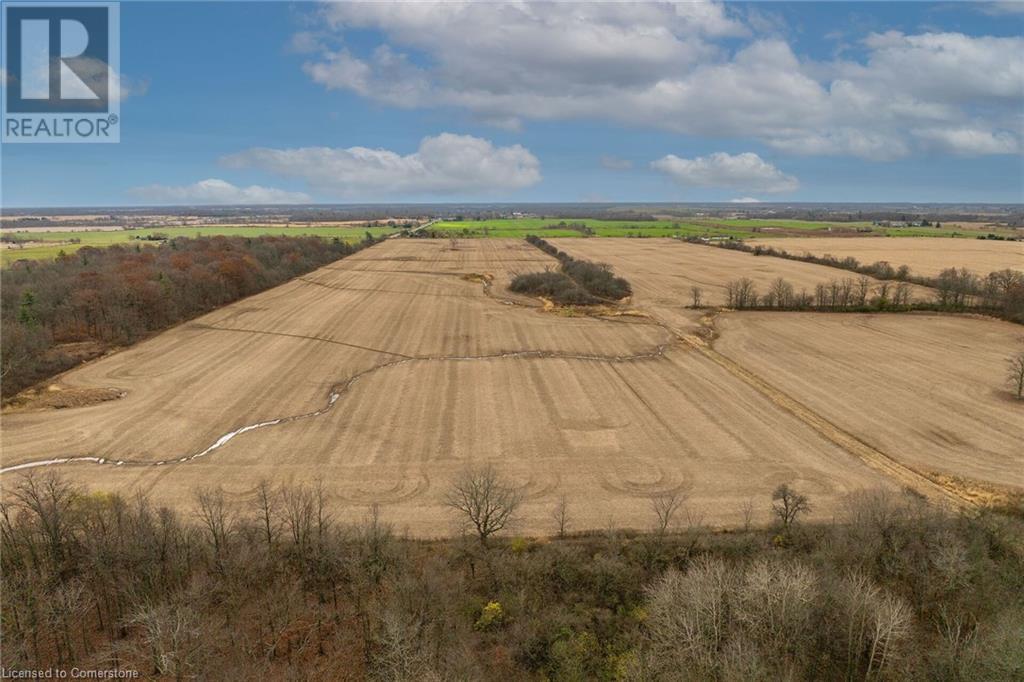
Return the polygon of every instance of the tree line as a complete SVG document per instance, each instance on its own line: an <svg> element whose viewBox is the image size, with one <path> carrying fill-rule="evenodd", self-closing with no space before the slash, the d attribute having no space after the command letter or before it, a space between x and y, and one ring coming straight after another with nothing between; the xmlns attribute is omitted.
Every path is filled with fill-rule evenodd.
<svg viewBox="0 0 1024 682"><path fill-rule="evenodd" d="M853 257L838 258L830 254L819 256L807 253L798 255L773 247L761 245L752 246L740 240L727 240L710 244L719 248L742 251L758 256L764 255L817 264L851 271L883 282L875 287L874 304L866 307L878 309L920 309L958 311L974 310L1024 325L1024 272L1005 268L982 276L963 268L947 268L934 277L915 276L907 265L895 267L885 261L863 264ZM792 309L865 309L865 302L854 303L865 285L864 278L854 280L833 281L819 286L813 296L797 295ZM935 293L932 301L911 301L909 283L933 289ZM837 300L835 293L837 287L841 292L856 291L856 298L841 294ZM691 243L709 244L698 237L684 239ZM824 295L830 302L823 306L821 287L826 289ZM786 307L790 306L766 305L766 307Z"/></svg>
<svg viewBox="0 0 1024 682"><path fill-rule="evenodd" d="M0 272L0 389L5 400L29 386L63 371L114 346L132 343L148 334L205 313L223 305L277 285L350 254L375 241L368 233L365 240L355 245L312 237L263 236L250 238L222 236L172 239L157 247L117 245L101 249L85 247L72 254L61 253L53 262L21 260Z"/></svg>
<svg viewBox="0 0 1024 682"><path fill-rule="evenodd" d="M790 282L780 276L772 281L765 292L759 292L754 281L746 277L738 278L725 283L726 306L738 310L753 309L778 310L850 311L861 312L890 310L936 309L936 304L914 300L911 295L911 285L907 282L876 282L865 276L854 279L850 278L836 279L817 284L812 292L802 288L799 292ZM704 292L698 287L694 287L691 292L695 307L700 307Z"/></svg>
<svg viewBox="0 0 1024 682"><path fill-rule="evenodd" d="M386 520L386 509L369 508L362 522L342 523L333 513L335 497L328 485L280 486L262 483L246 496L199 488L183 513L156 506L145 497L90 493L51 473L10 480L0 510L4 669L48 668L125 669L168 679L583 680L1016 680L1024 676L1024 569L1021 550L1022 516L992 510L969 516L953 516L908 493L863 492L853 495L831 523L813 524L803 519L813 501L785 484L743 506L744 526L730 532L711 532L682 498L668 494L652 498L651 533L615 529L573 534L573 507L562 498L552 507L550 539L510 536L523 489L486 467L457 480L442 498L457 519L479 518L488 532L431 542L407 539Z"/></svg>
<svg viewBox="0 0 1024 682"><path fill-rule="evenodd" d="M611 266L575 258L535 235L528 235L526 241L559 261L559 270L520 274L513 278L509 288L513 292L545 297L560 305L594 305L611 301L618 301L632 294L631 286L626 279L614 275Z"/></svg>

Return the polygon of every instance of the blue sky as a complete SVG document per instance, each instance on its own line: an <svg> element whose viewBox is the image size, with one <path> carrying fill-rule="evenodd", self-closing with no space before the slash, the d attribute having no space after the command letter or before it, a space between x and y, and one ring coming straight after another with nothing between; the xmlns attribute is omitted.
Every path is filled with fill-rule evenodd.
<svg viewBox="0 0 1024 682"><path fill-rule="evenodd" d="M198 203L425 201L722 201L748 197L766 201L1021 202L1024 184L1024 5L897 3L751 3L663 5L552 5L524 8L498 5L322 5L311 3L122 2L121 7L122 128L120 144L3 144L1 205L9 207Z"/></svg>

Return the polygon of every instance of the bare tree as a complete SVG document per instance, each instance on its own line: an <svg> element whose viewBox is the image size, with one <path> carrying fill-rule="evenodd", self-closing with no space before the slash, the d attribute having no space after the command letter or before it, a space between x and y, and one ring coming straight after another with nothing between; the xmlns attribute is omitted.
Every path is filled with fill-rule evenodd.
<svg viewBox="0 0 1024 682"><path fill-rule="evenodd" d="M740 310L752 307L756 305L758 297L754 282L748 278L745 277L726 283L727 303L728 307Z"/></svg>
<svg viewBox="0 0 1024 682"><path fill-rule="evenodd" d="M204 640L201 625L194 609L178 600L171 603L140 606L129 622L139 627L141 643L148 649L154 674L167 676L179 681L192 676L201 666L207 644Z"/></svg>
<svg viewBox="0 0 1024 682"><path fill-rule="evenodd" d="M24 476L11 493L13 497L34 515L47 545L52 570L59 573L67 556L71 533L70 522L72 508L79 491L59 475L48 473L38 476L31 472Z"/></svg>
<svg viewBox="0 0 1024 682"><path fill-rule="evenodd" d="M552 512L552 516L558 528L558 535L560 538L565 537L570 518L568 507L568 503L566 495L563 492Z"/></svg>
<svg viewBox="0 0 1024 682"><path fill-rule="evenodd" d="M486 546L491 535L502 530L512 521L524 498L524 489L502 477L493 465L488 464L481 467L467 470L458 476L445 496L443 501L446 506L466 516L475 529L481 543Z"/></svg>
<svg viewBox="0 0 1024 682"><path fill-rule="evenodd" d="M234 528L234 516L229 507L222 489L201 489L196 492L196 499L198 507L197 513L204 528L209 534L215 557L219 560L222 552L227 546L228 539Z"/></svg>
<svg viewBox="0 0 1024 682"><path fill-rule="evenodd" d="M275 518L277 503L279 494L265 478L257 484L254 504L257 514L257 520L261 527L269 552L272 548L278 531L278 524Z"/></svg>
<svg viewBox="0 0 1024 682"><path fill-rule="evenodd" d="M862 307L866 305L868 300L868 296L871 288L871 279L865 275L861 275L857 280L856 285L856 292L855 296L856 304Z"/></svg>
<svg viewBox="0 0 1024 682"><path fill-rule="evenodd" d="M666 492L656 496L651 499L651 506L656 516L657 522L656 528L659 534L664 534L670 525L674 516L685 500L685 497L677 491L673 492Z"/></svg>
<svg viewBox="0 0 1024 682"><path fill-rule="evenodd" d="M314 495L305 485L293 488L287 487L282 489L282 499L284 514L284 525L288 530L292 543L299 554L304 554L310 545L313 533L315 506Z"/></svg>
<svg viewBox="0 0 1024 682"><path fill-rule="evenodd" d="M703 298L703 291L701 287L697 286L692 286L691 291L692 307L697 308L701 307Z"/></svg>
<svg viewBox="0 0 1024 682"><path fill-rule="evenodd" d="M748 498L741 506L741 511L743 519L743 527L744 531L749 531L752 525L754 510L754 500Z"/></svg>
<svg viewBox="0 0 1024 682"><path fill-rule="evenodd" d="M795 522L799 515L811 510L808 498L785 484L781 484L772 494L773 503L772 508L786 529L790 528Z"/></svg>
<svg viewBox="0 0 1024 682"><path fill-rule="evenodd" d="M795 296L794 287L780 276L771 283L767 297L769 307L773 306L782 309L789 308L793 306Z"/></svg>
<svg viewBox="0 0 1024 682"><path fill-rule="evenodd" d="M1024 351L1020 351L1014 356L1008 358L1007 381L1019 401L1024 397Z"/></svg>

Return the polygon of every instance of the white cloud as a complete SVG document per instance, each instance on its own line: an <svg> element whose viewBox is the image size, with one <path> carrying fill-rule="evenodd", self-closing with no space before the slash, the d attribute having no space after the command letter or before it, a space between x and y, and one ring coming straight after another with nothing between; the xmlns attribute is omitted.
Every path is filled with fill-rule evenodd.
<svg viewBox="0 0 1024 682"><path fill-rule="evenodd" d="M1009 133L967 127L961 128L932 128L915 130L914 134L928 146L938 151L965 156L975 156L991 154L1014 154L1019 152L1020 146L1018 138Z"/></svg>
<svg viewBox="0 0 1024 682"><path fill-rule="evenodd" d="M989 2L980 2L973 4L976 8L984 13L996 16L1000 15L1015 14L1020 14L1024 13L1024 3L1019 0L1005 0L1007 1Z"/></svg>
<svg viewBox="0 0 1024 682"><path fill-rule="evenodd" d="M761 200L753 197L742 197L740 198L735 198L730 200L730 203L741 204L750 204L761 203Z"/></svg>
<svg viewBox="0 0 1024 682"><path fill-rule="evenodd" d="M671 154L651 163L651 167L667 175L680 185L689 186L727 188L773 193L794 191L799 188L799 181L794 177L786 174L754 153L749 152L733 155L722 152L717 152L704 157L685 159Z"/></svg>
<svg viewBox="0 0 1024 682"><path fill-rule="evenodd" d="M602 155L600 159L600 163L603 168L611 170L627 170L633 168L633 162L628 159L624 159L609 155Z"/></svg>
<svg viewBox="0 0 1024 682"><path fill-rule="evenodd" d="M240 187L220 179L210 178L190 185L172 186L156 184L130 189L132 194L148 202L167 204L192 204L196 205L213 204L290 204L311 202L311 197L305 193L288 191L255 185Z"/></svg>
<svg viewBox="0 0 1024 682"><path fill-rule="evenodd" d="M328 88L348 90L385 104L407 108L450 106L463 108L485 122L514 130L525 120L600 119L709 137L755 139L791 154L839 154L886 160L937 147L924 130L969 128L990 134L997 144L975 145L976 153L1010 153L1024 133L1017 113L1024 94L1024 37L1003 38L938 32L910 35L894 32L872 34L860 41L866 55L859 60L816 61L798 56L783 38L751 36L751 28L776 36L780 34L744 13L746 25L719 4L703 2L665 3L332 3L320 11L321 26L337 40L350 28L380 31L385 41L366 54L351 48L322 49L303 66L310 78Z"/></svg>
<svg viewBox="0 0 1024 682"><path fill-rule="evenodd" d="M333 196L382 196L402 194L470 194L519 189L537 183L541 178L539 160L521 145L496 147L488 140L471 136L443 133L422 140L416 152L404 155L386 149L309 147L290 149L255 148L221 158L225 165L236 168L256 168L283 176L302 178L318 191Z"/></svg>

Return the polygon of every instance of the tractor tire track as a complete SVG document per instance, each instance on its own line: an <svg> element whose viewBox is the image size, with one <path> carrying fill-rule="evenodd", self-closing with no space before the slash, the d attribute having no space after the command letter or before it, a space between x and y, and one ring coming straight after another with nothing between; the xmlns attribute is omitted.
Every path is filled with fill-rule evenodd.
<svg viewBox="0 0 1024 682"><path fill-rule="evenodd" d="M732 375L760 393L775 405L797 418L826 439L857 458L870 467L933 501L960 509L976 508L976 502L952 486L948 486L898 461L884 452L869 445L791 396L771 384L730 358L716 351L711 343L718 334L713 325L717 312L702 318L700 334L682 334L652 315L665 329L675 334L687 347L698 352Z"/></svg>

